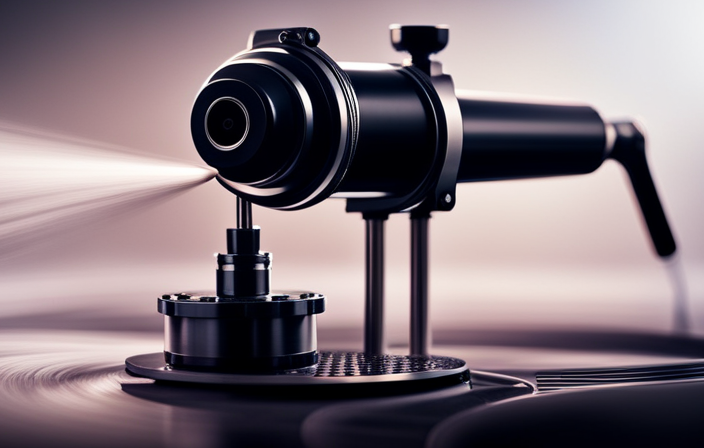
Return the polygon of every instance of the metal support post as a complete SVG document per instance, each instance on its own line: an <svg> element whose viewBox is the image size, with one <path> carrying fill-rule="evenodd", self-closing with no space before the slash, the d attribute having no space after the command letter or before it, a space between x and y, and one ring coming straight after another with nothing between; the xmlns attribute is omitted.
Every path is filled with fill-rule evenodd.
<svg viewBox="0 0 704 448"><path fill-rule="evenodd" d="M366 237L365 264L366 270L365 287L365 317L364 340L364 352L371 355L384 354L386 350L386 343L384 335L384 224L387 217L375 217L371 218L365 216Z"/></svg>
<svg viewBox="0 0 704 448"><path fill-rule="evenodd" d="M428 226L430 213L417 216L411 216L411 292L410 335L410 355L428 356L430 344L429 314L428 303Z"/></svg>

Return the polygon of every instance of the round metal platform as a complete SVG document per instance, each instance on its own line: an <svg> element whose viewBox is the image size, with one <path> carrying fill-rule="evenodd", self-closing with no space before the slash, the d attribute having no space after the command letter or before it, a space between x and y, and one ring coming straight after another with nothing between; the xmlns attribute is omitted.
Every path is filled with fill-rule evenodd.
<svg viewBox="0 0 704 448"><path fill-rule="evenodd" d="M319 362L312 366L300 369L279 371L267 374L243 374L176 369L166 364L163 352L132 356L126 360L127 371L132 374L157 380L192 383L243 386L301 386L322 385L389 384L417 382L419 386L449 385L469 382L469 371L464 361L456 358L438 356L370 355L354 352L321 352L319 356Z"/></svg>

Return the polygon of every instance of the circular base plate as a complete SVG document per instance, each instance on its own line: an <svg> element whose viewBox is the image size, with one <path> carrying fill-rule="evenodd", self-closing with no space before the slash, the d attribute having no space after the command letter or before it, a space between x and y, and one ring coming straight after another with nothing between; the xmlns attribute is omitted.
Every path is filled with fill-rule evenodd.
<svg viewBox="0 0 704 448"><path fill-rule="evenodd" d="M318 364L301 369L280 371L269 374L244 374L196 371L176 369L166 364L163 352L132 356L126 360L127 371L135 375L159 380L207 384L259 386L299 386L322 385L386 384L416 382L441 385L465 383L469 382L469 372L464 361L456 358L428 356L374 355L352 352L321 352Z"/></svg>

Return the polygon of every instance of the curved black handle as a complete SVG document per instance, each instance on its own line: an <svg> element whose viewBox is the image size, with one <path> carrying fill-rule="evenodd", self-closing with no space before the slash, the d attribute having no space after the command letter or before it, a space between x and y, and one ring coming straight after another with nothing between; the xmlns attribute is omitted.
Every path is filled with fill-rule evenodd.
<svg viewBox="0 0 704 448"><path fill-rule="evenodd" d="M620 123L612 123L616 136L613 148L610 157L622 164L629 176L655 249L660 257L668 257L676 251L676 244L650 173L645 152L645 137L636 124L631 122L622 122Z"/></svg>

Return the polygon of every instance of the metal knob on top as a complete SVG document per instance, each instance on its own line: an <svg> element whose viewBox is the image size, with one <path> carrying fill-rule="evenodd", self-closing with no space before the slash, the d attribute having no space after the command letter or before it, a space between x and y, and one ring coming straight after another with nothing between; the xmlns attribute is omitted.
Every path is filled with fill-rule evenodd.
<svg viewBox="0 0 704 448"><path fill-rule="evenodd" d="M395 50L402 52L408 52L411 56L412 64L428 74L429 70L430 62L429 55L442 51L447 45L449 41L449 29L446 25L430 26L404 26L396 24L390 26L391 43Z"/></svg>

